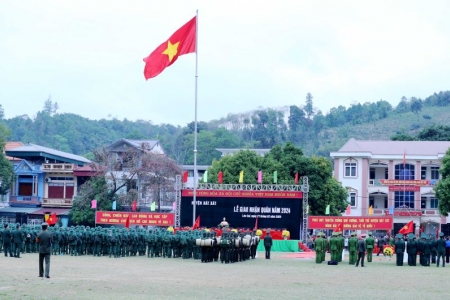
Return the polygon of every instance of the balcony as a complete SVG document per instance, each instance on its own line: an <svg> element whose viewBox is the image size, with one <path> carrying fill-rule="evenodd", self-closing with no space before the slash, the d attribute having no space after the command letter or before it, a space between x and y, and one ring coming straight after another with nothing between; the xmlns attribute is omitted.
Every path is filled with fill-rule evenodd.
<svg viewBox="0 0 450 300"><path fill-rule="evenodd" d="M43 198L42 203L42 207L56 207L71 208L73 203L73 199L71 198Z"/></svg>
<svg viewBox="0 0 450 300"><path fill-rule="evenodd" d="M47 172L69 173L73 173L74 167L74 165L72 164L66 164L62 163L56 164L44 163L46 164L42 164L42 171Z"/></svg>
<svg viewBox="0 0 450 300"><path fill-rule="evenodd" d="M36 206L41 204L40 199L40 197L34 196L20 196L14 195L16 196L11 195L10 198L9 203L11 206L22 205L27 205Z"/></svg>

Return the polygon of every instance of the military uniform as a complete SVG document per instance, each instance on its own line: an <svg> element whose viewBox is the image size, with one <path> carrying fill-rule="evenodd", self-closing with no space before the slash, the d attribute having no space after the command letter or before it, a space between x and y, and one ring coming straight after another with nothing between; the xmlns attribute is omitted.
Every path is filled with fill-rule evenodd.
<svg viewBox="0 0 450 300"><path fill-rule="evenodd" d="M395 247L396 257L396 265L399 266L403 266L403 260L405 249L405 243L403 239L403 235L401 234L397 234L396 237Z"/></svg>
<svg viewBox="0 0 450 300"><path fill-rule="evenodd" d="M352 232L354 233L351 233L351 237L348 241L349 259L349 264L353 265L354 264L356 263L357 257L357 248L358 240L356 236L356 232Z"/></svg>
<svg viewBox="0 0 450 300"><path fill-rule="evenodd" d="M369 231L368 236L366 239L367 257L367 262L372 262L372 255L375 243L375 241L373 237L372 236L372 232L370 232Z"/></svg>
<svg viewBox="0 0 450 300"><path fill-rule="evenodd" d="M437 251L437 267L439 267L440 262L440 258L442 258L442 267L445 267L445 263L444 256L446 252L446 247L445 249L446 243L446 242L444 238L444 234L445 233L441 232L439 234L440 239L436 241L437 245L436 247Z"/></svg>
<svg viewBox="0 0 450 300"><path fill-rule="evenodd" d="M324 240L320 234L316 235L316 238L314 242L314 249L316 253L315 263L322 263L322 252L324 249Z"/></svg>
<svg viewBox="0 0 450 300"><path fill-rule="evenodd" d="M416 238L414 234L410 234L409 239L407 243L407 250L406 250L408 254L408 265L411 266L416 266L417 257L418 245Z"/></svg>

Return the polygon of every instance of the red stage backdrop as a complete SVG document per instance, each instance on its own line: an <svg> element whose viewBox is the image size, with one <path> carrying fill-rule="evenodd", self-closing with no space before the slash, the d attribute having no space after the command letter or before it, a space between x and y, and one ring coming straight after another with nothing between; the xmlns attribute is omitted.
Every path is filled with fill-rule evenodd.
<svg viewBox="0 0 450 300"><path fill-rule="evenodd" d="M129 214L130 216L130 225L155 226L174 226L174 213L143 213L127 212L105 211L96 211L96 224L103 224L118 225L120 224L125 225L126 220Z"/></svg>
<svg viewBox="0 0 450 300"><path fill-rule="evenodd" d="M292 191L248 191L244 190L240 191L234 190L196 190L196 197L225 197L248 198L291 198L295 199L302 198L302 192ZM182 197L193 197L193 190L188 190L184 189L186 190L182 190Z"/></svg>
<svg viewBox="0 0 450 300"><path fill-rule="evenodd" d="M343 230L391 230L393 227L393 219L391 216L379 217L350 217L328 216L309 216L308 224L309 229L334 229L338 227L338 224L343 224Z"/></svg>

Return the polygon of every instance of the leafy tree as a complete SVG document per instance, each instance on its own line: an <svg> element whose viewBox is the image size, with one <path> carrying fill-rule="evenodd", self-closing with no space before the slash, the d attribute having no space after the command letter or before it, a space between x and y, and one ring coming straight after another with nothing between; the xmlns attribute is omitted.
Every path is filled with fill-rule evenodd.
<svg viewBox="0 0 450 300"><path fill-rule="evenodd" d="M442 164L440 170L439 169L442 179L438 182L434 188L435 192L436 192L436 196L439 200L438 207L441 215L447 216L450 211L450 149L448 149L442 160Z"/></svg>
<svg viewBox="0 0 450 300"><path fill-rule="evenodd" d="M450 141L450 126L442 125L433 125L425 128L417 134L417 140L426 141Z"/></svg>
<svg viewBox="0 0 450 300"><path fill-rule="evenodd" d="M413 113L417 114L421 111L422 107L422 101L419 99L413 98L411 101L411 103L410 108Z"/></svg>
<svg viewBox="0 0 450 300"><path fill-rule="evenodd" d="M404 96L403 95L400 102L395 109L395 112L398 113L404 113L409 111L409 105L406 97Z"/></svg>
<svg viewBox="0 0 450 300"><path fill-rule="evenodd" d="M6 141L10 134L9 129L4 126L5 125L0 124L0 194L2 201L4 195L6 195L11 187L14 177L13 167L10 161L5 157L4 153L4 149Z"/></svg>
<svg viewBox="0 0 450 300"><path fill-rule="evenodd" d="M313 96L310 94L312 93L307 93L306 98L306 102L304 108L304 109L306 113L307 118L310 120L314 113L313 102L313 100L312 102Z"/></svg>
<svg viewBox="0 0 450 300"><path fill-rule="evenodd" d="M1 121L4 117L4 110L1 104L0 105L0 119Z"/></svg>
<svg viewBox="0 0 450 300"><path fill-rule="evenodd" d="M391 140L394 141L414 141L415 139L416 138L403 132L390 137Z"/></svg>

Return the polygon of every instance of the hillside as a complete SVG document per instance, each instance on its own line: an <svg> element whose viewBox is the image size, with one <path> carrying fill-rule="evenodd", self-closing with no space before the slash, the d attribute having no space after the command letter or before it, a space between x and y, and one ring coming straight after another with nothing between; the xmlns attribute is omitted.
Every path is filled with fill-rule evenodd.
<svg viewBox="0 0 450 300"><path fill-rule="evenodd" d="M396 134L405 134L414 135L431 125L450 125L450 92L442 92L432 95L423 100L412 97L408 99L403 97L395 108L385 101L381 100L374 103L354 104L347 108L342 106L330 109L325 115L320 111L313 111L313 96L308 92L304 106L261 109L240 114L231 114L219 120L198 123L198 163L207 165L221 156L215 148L270 148L277 144L291 141L297 146L301 147L306 155L329 156L330 151L338 150L349 138L379 140L386 140ZM19 116L9 119L4 118L3 110L0 104L0 122L12 131L9 140L34 143L72 153L91 157L91 152L120 138L147 139L159 139L167 153L181 164L193 164L194 123L190 123L183 127L166 124L155 125L150 122L141 120L135 121L112 119L91 120L75 114L57 114L57 104L47 100L42 111L37 112L36 117Z"/></svg>

